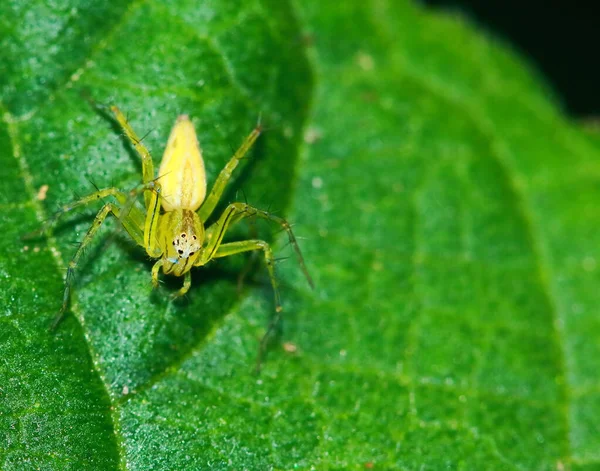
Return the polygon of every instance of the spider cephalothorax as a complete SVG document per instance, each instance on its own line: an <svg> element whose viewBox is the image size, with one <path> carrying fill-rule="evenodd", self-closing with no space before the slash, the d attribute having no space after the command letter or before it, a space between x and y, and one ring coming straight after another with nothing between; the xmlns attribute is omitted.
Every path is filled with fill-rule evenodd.
<svg viewBox="0 0 600 471"><path fill-rule="evenodd" d="M187 115L179 116L170 134L161 164L158 178L154 176L152 158L120 110L114 105L111 109L127 137L142 159L143 184L128 193L115 188L107 188L96 192L76 202L64 206L41 230L46 230L64 213L97 200L112 197L113 201L106 203L99 212L68 267L62 306L52 326L57 326L67 308L74 271L83 252L109 214L114 214L134 241L145 249L149 256L157 260L152 269L152 284L157 287L160 269L166 274L185 277L183 285L174 295L180 296L186 293L191 285L191 267L202 266L214 259L254 250L262 250L264 255L274 293L276 311L280 312L281 308L276 279L274 275L274 257L269 244L261 240L244 240L236 242L223 243L223 238L229 227L243 219L250 217L262 218L279 224L286 232L299 260L300 265L310 285L312 281L307 271L297 243L289 224L281 218L243 203L231 203L213 224L205 228L205 224L218 203L233 171L261 133L261 127L257 126L245 140L218 176L208 197L206 191L207 185L204 163L195 130ZM273 322L269 327L261 345L272 328ZM143 193L143 204L137 197Z"/></svg>
<svg viewBox="0 0 600 471"><path fill-rule="evenodd" d="M167 274L172 274L179 276L190 270L201 256L205 233L203 224L196 213L190 210L182 209L177 209L167 212L159 216L159 226L157 236L163 259L163 271Z"/></svg>
<svg viewBox="0 0 600 471"><path fill-rule="evenodd" d="M189 233L184 232L174 238L172 242L174 248L178 254L178 258L185 259L193 255L200 250L201 247L197 237L193 231Z"/></svg>

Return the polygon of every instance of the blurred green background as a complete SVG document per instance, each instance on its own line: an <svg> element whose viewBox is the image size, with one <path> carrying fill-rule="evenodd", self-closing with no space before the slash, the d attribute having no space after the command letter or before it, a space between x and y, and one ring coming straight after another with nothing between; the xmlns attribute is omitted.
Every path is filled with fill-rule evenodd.
<svg viewBox="0 0 600 471"><path fill-rule="evenodd" d="M567 2L562 0L521 2L517 0L497 1L475 0L423 0L423 4L440 8L445 12L464 14L496 36L503 38L519 51L543 73L546 81L550 83L568 112L577 117L597 117L600 112L600 95L597 91L597 85L600 80L600 67L595 59L597 52L597 35L600 22L598 18L598 5L593 2Z"/></svg>

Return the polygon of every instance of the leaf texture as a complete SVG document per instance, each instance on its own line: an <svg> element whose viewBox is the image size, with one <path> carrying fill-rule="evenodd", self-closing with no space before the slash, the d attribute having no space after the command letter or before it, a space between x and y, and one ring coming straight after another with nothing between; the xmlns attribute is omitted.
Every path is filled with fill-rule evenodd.
<svg viewBox="0 0 600 471"><path fill-rule="evenodd" d="M597 469L600 465L599 319L597 315L599 146L596 138L565 119L540 79L501 44L476 32L460 18L444 16L403 1L324 2L236 1L97 2L68 0L55 5L34 1L4 3L0 8L0 61L6 68L0 79L0 198L2 237L0 241L0 468L5 469L183 469ZM265 269L253 270L240 293L236 287L245 259L225 260L195 271L192 291L182 303L167 300L182 280L167 277L157 293L150 290L150 261L111 221L80 264L69 316L54 335L46 329L60 304L64 269L99 206L66 217L49 239L21 240L60 205L100 187L133 188L141 179L140 163L112 122L82 99L87 93L100 103L120 105L158 162L175 116L185 112L195 120L210 183L261 115L268 128L220 205L238 199L275 210L292 221L317 287L310 291L282 235L274 238L279 256L291 256L277 266L286 308L281 335L272 345L260 376L251 374L259 342L274 308ZM273 230L250 226L235 235L245 238L254 231L271 240Z"/></svg>

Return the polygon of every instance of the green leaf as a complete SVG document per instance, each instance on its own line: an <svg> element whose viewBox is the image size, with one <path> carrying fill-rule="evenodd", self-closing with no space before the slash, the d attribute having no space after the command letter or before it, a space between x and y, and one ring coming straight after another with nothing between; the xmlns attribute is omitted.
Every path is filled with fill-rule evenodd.
<svg viewBox="0 0 600 471"><path fill-rule="evenodd" d="M432 13L405 1L299 2L264 0L94 2L67 0L56 6L34 0L0 5L0 114L0 229L0 468L5 470L162 469L600 469L600 436L596 419L600 414L598 283L600 145L598 140L564 118L539 79L510 52L457 18ZM198 130L211 182L261 114L270 131L263 136L222 203L244 196L255 206L275 208L292 221L318 288L311 292L282 236L275 237L278 256L292 256L278 267L286 309L281 336L272 345L260 376L252 375L258 344L273 312L272 296L264 268L256 269L240 294L236 285L246 259L224 260L195 271L191 294L182 303L167 300L182 281L172 277L155 293L150 292L150 260L110 221L79 267L69 316L54 335L46 329L61 303L63 271L99 206L65 218L49 239L21 240L59 206L93 190L92 184L130 189L140 181L140 163L111 121L97 112L81 97L87 92L100 103L120 105L158 162L175 116L190 113ZM269 239L272 232L260 225L258 232Z"/></svg>

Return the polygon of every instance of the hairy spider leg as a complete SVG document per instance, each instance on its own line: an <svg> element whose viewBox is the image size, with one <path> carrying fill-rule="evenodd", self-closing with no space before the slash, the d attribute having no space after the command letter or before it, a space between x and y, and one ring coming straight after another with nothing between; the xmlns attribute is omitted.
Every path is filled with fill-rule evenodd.
<svg viewBox="0 0 600 471"><path fill-rule="evenodd" d="M175 299L184 296L189 290L191 286L192 277L191 275L191 271L187 271L184 275L184 280L183 284L181 288L171 295L171 299Z"/></svg>
<svg viewBox="0 0 600 471"><path fill-rule="evenodd" d="M301 268L310 286L314 288L314 284L305 265L304 260L294 235L288 222L284 219L243 203L231 203L217 221L207 229L206 235L208 243L204 249L203 254L196 262L195 266L204 265L214 258L220 258L247 251L258 250L264 250L266 263L274 294L276 316L272 319L265 334L261 340L256 366L258 372L271 333L280 320L282 310L278 286L274 270L274 258L269 244L260 240L249 240L223 244L222 240L229 227L247 217L257 217L278 223L287 233L290 243L294 248Z"/></svg>
<svg viewBox="0 0 600 471"><path fill-rule="evenodd" d="M149 256L153 258L157 258L161 256L163 252L157 238L158 225L160 216L160 208L161 186L156 180L152 180L137 187L131 190L122 206L121 211L120 221L126 219L132 211L141 212L135 205L137 196L143 192L149 193L149 204L142 224L143 230L143 240L141 244L145 249Z"/></svg>
<svg viewBox="0 0 600 471"><path fill-rule="evenodd" d="M142 161L142 165L143 183L148 183L154 179L154 170L152 158L150 153L130 125L126 117L117 106L113 105L110 108L128 140L129 140L140 157ZM151 196L150 192L146 192L144 196L146 208L149 208Z"/></svg>
<svg viewBox="0 0 600 471"><path fill-rule="evenodd" d="M152 277L152 284L154 288L158 288L159 286L159 272L164 263L164 259L160 258L153 266L151 271Z"/></svg>
<svg viewBox="0 0 600 471"><path fill-rule="evenodd" d="M258 258L258 252L252 251L240 273L237 280L237 289L238 295L241 295L242 290L246 278L251 272ZM250 241L256 239L258 236L256 225L254 220L248 221Z"/></svg>
<svg viewBox="0 0 600 471"><path fill-rule="evenodd" d="M25 240L47 233L51 227L55 225L58 220L65 214L79 207L86 206L92 203L110 196L115 197L122 204L127 198L125 193L113 187L99 190L76 201L64 205L51 217L43 223L41 228L31 233L24 236ZM141 233L133 233L132 236L138 243L138 237L141 242ZM132 218L128 218L128 226L132 223L131 219L141 216L137 213L133 213Z"/></svg>
<svg viewBox="0 0 600 471"><path fill-rule="evenodd" d="M160 186L154 182L149 182L131 191L129 195L115 188L102 189L74 202L65 205L50 219L45 223L39 232L44 233L63 215L78 207L82 207L112 195L123 207L119 208L111 203L106 203L97 214L92 225L86 234L74 256L68 266L62 305L51 326L53 331L63 318L67 307L74 276L74 271L85 248L91 241L96 232L104 221L108 214L112 213L123 226L127 232L137 244L145 248L151 257L157 250L161 252L155 239L151 238L151 234L156 231L159 215L158 210L148 211L145 217L139 208L128 203L140 192L152 188L151 200L157 208L160 191ZM147 244L148 239L153 242ZM124 212L123 208L127 208Z"/></svg>
<svg viewBox="0 0 600 471"><path fill-rule="evenodd" d="M231 203L225 210L218 220L207 229L206 236L208 242L204 250L202 255L194 265L199 266L206 264L214 257L229 226L247 217L257 217L277 223L286 231L289 241L295 252L301 269L311 288L314 288L314 283L307 269L300 249L289 223L284 219L274 215L266 211L261 210L244 203Z"/></svg>
<svg viewBox="0 0 600 471"><path fill-rule="evenodd" d="M213 186L209 195L198 210L198 214L202 222L206 222L216 207L233 172L239 163L244 157L262 132L262 127L259 123L255 128L245 139L233 156L219 174Z"/></svg>
<svg viewBox="0 0 600 471"><path fill-rule="evenodd" d="M85 249L91 242L108 215L112 213L115 217L119 218L119 209L115 207L112 203L106 203L97 214L93 222L68 265L65 282L65 286L62 305L51 326L51 330L54 330L62 320L67 309L70 296L71 286L73 282L75 270L78 264L79 260Z"/></svg>

